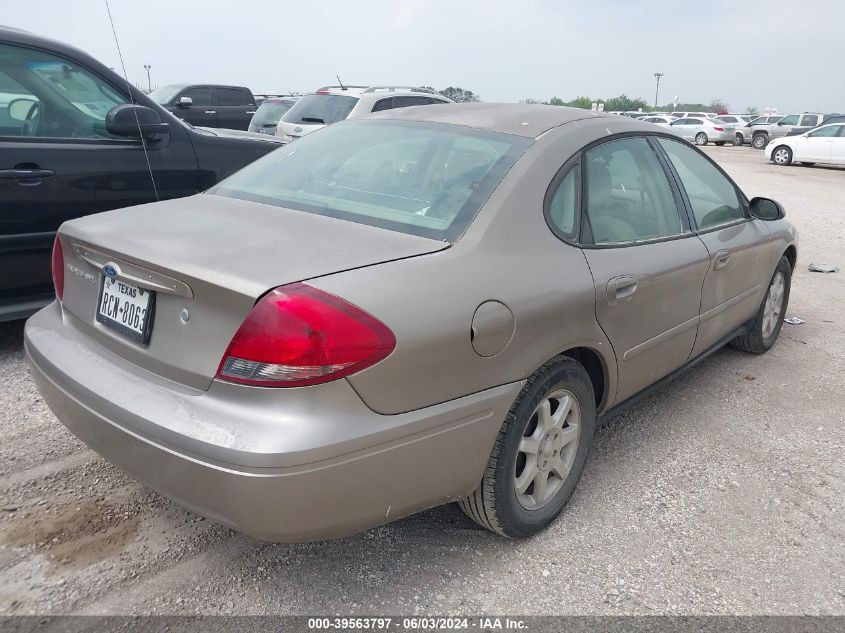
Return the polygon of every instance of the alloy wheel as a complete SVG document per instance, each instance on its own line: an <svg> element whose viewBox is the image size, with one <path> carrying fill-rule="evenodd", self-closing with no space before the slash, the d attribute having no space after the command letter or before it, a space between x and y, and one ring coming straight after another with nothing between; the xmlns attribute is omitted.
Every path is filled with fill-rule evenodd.
<svg viewBox="0 0 845 633"><path fill-rule="evenodd" d="M702 133L698 133L695 137L695 141L697 145L706 145L707 141L707 137L705 133L701 132Z"/></svg>
<svg viewBox="0 0 845 633"><path fill-rule="evenodd" d="M785 285L783 272L778 271L773 278L766 299L763 313L762 332L763 338L767 339L771 336L775 329L782 311Z"/></svg>
<svg viewBox="0 0 845 633"><path fill-rule="evenodd" d="M525 429L518 450L514 474L514 486L518 501L523 508L530 510L539 509L551 501L563 485L572 467L580 441L581 413L579 404L573 393L565 389L559 389L546 396L535 409Z"/></svg>

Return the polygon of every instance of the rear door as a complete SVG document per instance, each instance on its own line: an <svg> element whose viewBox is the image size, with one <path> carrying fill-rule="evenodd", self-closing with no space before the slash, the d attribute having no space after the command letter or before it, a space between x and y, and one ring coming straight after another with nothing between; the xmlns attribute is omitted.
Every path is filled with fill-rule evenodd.
<svg viewBox="0 0 845 633"><path fill-rule="evenodd" d="M667 156L684 195L684 200L700 239L706 248L709 259L701 292L701 320L692 354L696 356L723 339L755 314L760 304L769 276L773 270L770 233L764 222L752 218L742 195L734 184L702 153L686 144L662 137L659 142Z"/></svg>
<svg viewBox="0 0 845 633"><path fill-rule="evenodd" d="M215 86L213 92L217 120L216 127L229 129L248 130L249 122L256 109L252 95L241 88Z"/></svg>
<svg viewBox="0 0 845 633"><path fill-rule="evenodd" d="M832 145L831 162L834 164L845 165L845 125L840 126L839 136L834 139Z"/></svg>
<svg viewBox="0 0 845 633"><path fill-rule="evenodd" d="M213 127L217 127L217 114L212 101L212 92L210 87L204 86L195 86L186 89L177 95L174 101L174 106L173 113L180 118L195 126ZM183 97L191 98L192 103L189 105L180 105L180 99Z"/></svg>
<svg viewBox="0 0 845 633"><path fill-rule="evenodd" d="M606 142L584 153L581 164L585 177L583 249L595 282L597 320L611 342L618 362L619 374L616 402L624 400L683 365L693 349L698 324L702 282L709 266L709 254L701 241L690 231L686 216L680 212L681 196L675 184L667 177L661 157L646 137L629 137Z"/></svg>

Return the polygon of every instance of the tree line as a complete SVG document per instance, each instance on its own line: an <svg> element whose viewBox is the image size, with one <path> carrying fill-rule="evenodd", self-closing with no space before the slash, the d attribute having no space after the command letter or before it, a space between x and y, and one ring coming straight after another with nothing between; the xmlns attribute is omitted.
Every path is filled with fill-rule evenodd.
<svg viewBox="0 0 845 633"><path fill-rule="evenodd" d="M543 101L529 98L521 99L520 103L541 104L572 107L586 109L591 109L593 103L602 103L604 111L641 112L660 111L664 112L681 111L696 111L717 113L730 111L730 106L720 98L712 99L709 104L697 103L670 103L656 107L650 106L643 98L632 98L623 94L619 96L606 99L579 96L567 102L556 96L547 101ZM470 90L452 86L439 90L425 86L424 89L436 92L451 99L456 102L476 102L481 101L480 97ZM759 110L754 106L746 108L745 113L754 115L759 114Z"/></svg>

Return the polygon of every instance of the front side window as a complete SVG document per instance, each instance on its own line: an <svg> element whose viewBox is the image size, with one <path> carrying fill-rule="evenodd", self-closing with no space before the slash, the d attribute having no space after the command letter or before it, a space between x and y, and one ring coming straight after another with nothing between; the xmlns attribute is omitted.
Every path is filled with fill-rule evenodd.
<svg viewBox="0 0 845 633"><path fill-rule="evenodd" d="M797 125L799 121L799 115L791 115L787 116L780 120L780 125Z"/></svg>
<svg viewBox="0 0 845 633"><path fill-rule="evenodd" d="M451 242L461 236L493 190L532 140L524 137L443 124L378 120L351 120L307 136L254 162L210 190L211 194L256 201L262 203L351 221Z"/></svg>
<svg viewBox="0 0 845 633"><path fill-rule="evenodd" d="M812 138L821 137L834 137L838 136L842 126L834 125L823 127L808 134L808 136Z"/></svg>
<svg viewBox="0 0 845 633"><path fill-rule="evenodd" d="M698 119L694 119L690 118L691 119L687 119L687 125L702 125L703 123L704 122Z"/></svg>
<svg viewBox="0 0 845 633"><path fill-rule="evenodd" d="M50 138L114 139L105 129L105 116L114 107L128 101L109 85L74 63L44 52L0 44L0 127L5 135Z"/></svg>
<svg viewBox="0 0 845 633"><path fill-rule="evenodd" d="M588 151L585 156L587 188L586 197L586 209L595 244L627 243L677 235L683 232L677 205L664 169L651 145L643 138L627 138L606 143Z"/></svg>
<svg viewBox="0 0 845 633"><path fill-rule="evenodd" d="M686 144L661 137L659 142L667 153L679 177L689 200L698 227L703 229L733 221L746 217L742 202L734 185L699 152Z"/></svg>
<svg viewBox="0 0 845 633"><path fill-rule="evenodd" d="M197 87L185 90L180 96L180 100L183 97L189 97L192 101L192 106L206 107L211 105L211 89L206 87Z"/></svg>

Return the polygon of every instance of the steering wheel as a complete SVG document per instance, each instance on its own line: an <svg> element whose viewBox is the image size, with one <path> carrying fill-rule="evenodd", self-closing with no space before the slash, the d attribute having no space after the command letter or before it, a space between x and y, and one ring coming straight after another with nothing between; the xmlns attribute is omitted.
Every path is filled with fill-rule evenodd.
<svg viewBox="0 0 845 633"><path fill-rule="evenodd" d="M23 122L22 133L23 136L36 136L37 134L40 123L42 111L40 101L35 101L29 109Z"/></svg>

